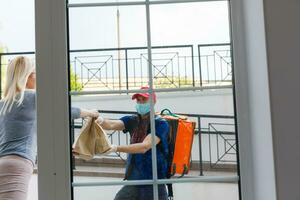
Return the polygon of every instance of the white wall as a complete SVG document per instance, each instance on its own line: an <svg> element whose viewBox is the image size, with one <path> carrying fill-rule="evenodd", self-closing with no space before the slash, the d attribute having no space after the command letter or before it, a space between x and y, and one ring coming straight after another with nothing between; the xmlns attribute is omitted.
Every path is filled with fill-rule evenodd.
<svg viewBox="0 0 300 200"><path fill-rule="evenodd" d="M267 43L268 67L271 101L272 123L274 146L275 168L277 184L277 200L300 200L300 150L299 146L300 136L299 124L300 106L299 107L300 97L299 89L300 83L300 10L300 0L290 0L286 1L278 0L264 0L266 27Z"/></svg>
<svg viewBox="0 0 300 200"><path fill-rule="evenodd" d="M183 92L157 93L157 103L155 109L159 111L164 108L168 108L175 112L181 113L198 114L230 115L233 115L233 95L231 89L221 89L217 90L191 91ZM97 95L93 96L72 96L72 106L76 106L84 108L104 110L129 111L134 111L135 102L131 100L131 95L108 95L102 96Z"/></svg>

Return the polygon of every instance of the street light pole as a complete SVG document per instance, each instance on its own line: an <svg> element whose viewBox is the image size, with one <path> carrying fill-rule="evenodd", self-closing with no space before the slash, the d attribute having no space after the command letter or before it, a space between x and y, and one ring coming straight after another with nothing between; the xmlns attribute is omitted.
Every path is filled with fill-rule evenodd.
<svg viewBox="0 0 300 200"><path fill-rule="evenodd" d="M119 75L118 73L119 77L119 90L123 89L122 88L121 81L121 59L120 61L121 57L120 44L120 15L119 8L117 8L117 38L118 54L118 69Z"/></svg>

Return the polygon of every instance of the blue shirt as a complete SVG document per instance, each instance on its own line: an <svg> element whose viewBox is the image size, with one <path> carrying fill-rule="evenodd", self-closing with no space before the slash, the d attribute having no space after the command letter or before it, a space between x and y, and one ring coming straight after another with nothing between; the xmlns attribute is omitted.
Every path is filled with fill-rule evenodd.
<svg viewBox="0 0 300 200"><path fill-rule="evenodd" d="M14 104L11 111L3 115L0 115L0 157L8 155L17 155L25 158L30 160L35 164L36 156L37 143L36 132L36 105L35 100L36 95L35 91L26 90L24 94L24 99L21 105ZM72 118L80 118L80 108L71 108ZM0 101L0 109L3 105L3 101Z"/></svg>
<svg viewBox="0 0 300 200"><path fill-rule="evenodd" d="M156 130L155 134L160 140L156 147L157 165L157 169L158 179L165 179L168 171L168 165L166 157L168 156L168 142L167 142L169 130L169 126L167 121L161 118L157 117L155 119L155 130ZM152 173L152 151L150 148L146 153L142 154L128 154L126 166L126 175L131 164L131 169L128 175L127 180L148 180L153 178ZM125 126L124 132L130 132L132 129L132 122L137 116L124 116L119 120L122 120ZM147 134L151 134L150 129L148 129Z"/></svg>

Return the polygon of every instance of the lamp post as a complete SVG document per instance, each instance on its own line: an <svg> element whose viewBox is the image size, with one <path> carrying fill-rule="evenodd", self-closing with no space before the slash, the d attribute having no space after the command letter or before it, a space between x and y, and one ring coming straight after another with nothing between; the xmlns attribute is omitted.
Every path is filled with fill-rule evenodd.
<svg viewBox="0 0 300 200"><path fill-rule="evenodd" d="M119 83L119 90L123 89L122 88L121 81L121 59L120 61L121 57L120 44L120 16L119 7L117 7L117 38L118 54L118 67Z"/></svg>

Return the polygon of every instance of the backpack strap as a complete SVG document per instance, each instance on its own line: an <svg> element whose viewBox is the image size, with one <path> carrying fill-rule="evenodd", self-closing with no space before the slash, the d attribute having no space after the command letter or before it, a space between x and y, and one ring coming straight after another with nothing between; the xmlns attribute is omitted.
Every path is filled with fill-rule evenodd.
<svg viewBox="0 0 300 200"><path fill-rule="evenodd" d="M128 180L128 177L131 175L133 167L133 163L132 165L134 158L134 154L131 154L131 158L129 163L128 166L127 170L126 171L125 176L123 180Z"/></svg>
<svg viewBox="0 0 300 200"><path fill-rule="evenodd" d="M160 115L164 116L162 115L167 115L172 116L176 118L181 118L179 116L173 113L168 109L163 109L160 114Z"/></svg>
<svg viewBox="0 0 300 200"><path fill-rule="evenodd" d="M171 136L173 135L170 135L173 128L170 124L169 122L168 122L170 130L169 129L168 144L168 151L169 155L166 155L166 152L163 150L162 143L160 143L157 145L157 149L160 151L164 158L167 162L168 170L166 176L167 179L170 179L173 174L171 173L170 168L172 164L173 155L172 157L173 153L174 153L174 149L172 146L171 148L169 142L174 142L171 140L175 139ZM165 185L167 185L168 199L169 200L173 200L173 188L171 183L169 183Z"/></svg>
<svg viewBox="0 0 300 200"><path fill-rule="evenodd" d="M167 162L168 168L167 174L166 177L168 179L170 179L172 175L169 168L170 165L170 161L171 162L173 161L169 159L169 158L165 153L162 148L161 142L158 146L157 144L157 149L161 152ZM165 184L167 185L168 199L169 200L173 200L174 196L173 198L173 190L172 183L167 183L169 184Z"/></svg>
<svg viewBox="0 0 300 200"><path fill-rule="evenodd" d="M173 164L172 163L175 145L176 137L176 133L173 131L177 131L178 122L177 124L175 121L176 120L165 120L168 122L169 126L168 142L168 151L169 155L165 155L167 154L163 151L162 146L163 145L159 144L157 149L161 152L167 162L168 168L168 170L166 178L169 179L174 175L175 170L170 168L176 167L171 165ZM162 115L160 116L167 116L165 115L171 116L179 119L181 117L173 113L168 109L163 109L160 114ZM174 198L173 192L173 188L171 183L167 184L165 185L167 185L168 195L168 200L173 200Z"/></svg>
<svg viewBox="0 0 300 200"><path fill-rule="evenodd" d="M173 200L174 198L173 192L173 188L171 183L169 183L168 185L167 183L168 194L168 198L169 200Z"/></svg>

